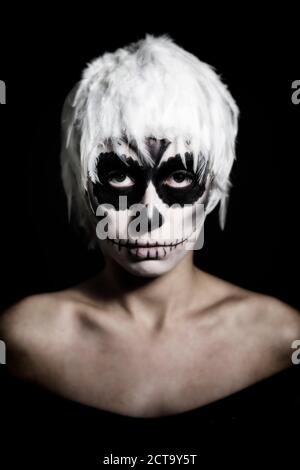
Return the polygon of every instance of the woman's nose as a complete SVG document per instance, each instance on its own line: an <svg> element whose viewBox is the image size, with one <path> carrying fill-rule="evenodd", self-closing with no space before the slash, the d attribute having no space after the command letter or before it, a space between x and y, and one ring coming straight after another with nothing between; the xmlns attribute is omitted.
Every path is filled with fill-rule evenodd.
<svg viewBox="0 0 300 470"><path fill-rule="evenodd" d="M156 190L151 181L145 192L141 203L144 204L146 213L147 221L144 228L147 228L147 231L150 232L162 226L164 222L164 218L160 211L157 209L156 204L159 200Z"/></svg>
<svg viewBox="0 0 300 470"><path fill-rule="evenodd" d="M154 206L145 205L147 210L147 226L148 232L150 232L162 226L164 222L164 220L163 216L158 209Z"/></svg>

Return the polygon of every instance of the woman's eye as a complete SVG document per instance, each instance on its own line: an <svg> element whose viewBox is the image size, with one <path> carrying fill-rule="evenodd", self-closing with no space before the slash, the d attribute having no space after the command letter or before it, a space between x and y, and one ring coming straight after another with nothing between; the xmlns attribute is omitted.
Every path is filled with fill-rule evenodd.
<svg viewBox="0 0 300 470"><path fill-rule="evenodd" d="M177 171L173 173L165 180L164 184L165 184L173 188L183 188L189 186L193 181L193 179L189 172L183 171Z"/></svg>
<svg viewBox="0 0 300 470"><path fill-rule="evenodd" d="M114 172L108 175L108 182L112 187L119 188L126 188L130 187L134 185L134 183L133 179L129 177L126 173L118 172Z"/></svg>

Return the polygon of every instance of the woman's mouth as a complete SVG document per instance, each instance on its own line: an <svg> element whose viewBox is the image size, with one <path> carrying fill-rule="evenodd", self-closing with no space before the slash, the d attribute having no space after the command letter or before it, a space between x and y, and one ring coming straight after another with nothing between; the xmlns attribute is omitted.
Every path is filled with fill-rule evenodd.
<svg viewBox="0 0 300 470"><path fill-rule="evenodd" d="M161 242L153 242L153 241L145 243L139 242L137 241L133 242L126 240L116 240L107 238L108 242L112 243L120 252L122 249L126 249L129 255L137 260L142 260L149 259L156 260L165 258L168 254L182 246L188 238L180 240L177 239L175 242L161 244Z"/></svg>

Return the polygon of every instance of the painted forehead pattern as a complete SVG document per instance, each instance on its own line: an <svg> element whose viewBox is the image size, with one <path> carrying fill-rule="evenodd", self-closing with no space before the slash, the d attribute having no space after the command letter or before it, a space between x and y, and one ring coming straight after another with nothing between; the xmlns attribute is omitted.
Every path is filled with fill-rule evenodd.
<svg viewBox="0 0 300 470"><path fill-rule="evenodd" d="M171 142L166 139L161 139L151 138L151 137L147 139L147 147L150 154L151 158L156 165L158 164L161 158L171 143ZM138 155L139 151L135 145L134 143L128 143L126 139L125 138L125 143Z"/></svg>

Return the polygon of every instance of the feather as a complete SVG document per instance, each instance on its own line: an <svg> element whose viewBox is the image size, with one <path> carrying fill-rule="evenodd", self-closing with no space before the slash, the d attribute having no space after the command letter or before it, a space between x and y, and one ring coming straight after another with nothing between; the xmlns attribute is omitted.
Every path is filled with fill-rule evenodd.
<svg viewBox="0 0 300 470"><path fill-rule="evenodd" d="M145 39L103 55L91 61L84 70L80 81L68 97L65 103L63 115L63 148L61 153L62 177L69 204L76 204L77 219L84 225L88 216L83 212L88 210L83 194L87 189L88 178L97 182L97 162L103 152L114 151L122 158L126 146L126 153L143 163L153 164L146 143L146 138L168 139L171 143L160 161L163 161L171 153L181 155L184 163L184 155L188 152L193 155L195 172L201 170L204 160L214 174L215 186L212 208L220 201L220 224L224 227L226 212L227 186L232 165L235 158L235 140L237 132L239 110L227 87L212 67L180 47L167 35L156 37L147 34Z"/></svg>

